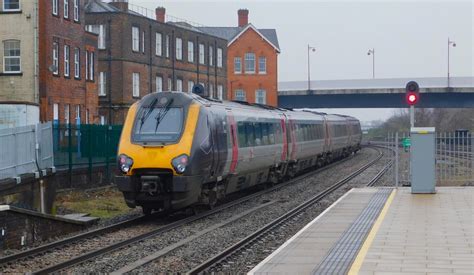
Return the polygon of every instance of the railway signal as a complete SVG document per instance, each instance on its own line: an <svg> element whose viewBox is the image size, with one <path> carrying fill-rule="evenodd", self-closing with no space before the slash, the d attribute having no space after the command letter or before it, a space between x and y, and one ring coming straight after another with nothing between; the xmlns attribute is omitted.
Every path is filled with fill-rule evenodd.
<svg viewBox="0 0 474 275"><path fill-rule="evenodd" d="M410 123L411 127L414 127L414 121L415 117L414 112L414 106L418 103L419 99L419 87L418 83L414 81L411 81L406 84L406 94L405 96L407 104L410 106Z"/></svg>

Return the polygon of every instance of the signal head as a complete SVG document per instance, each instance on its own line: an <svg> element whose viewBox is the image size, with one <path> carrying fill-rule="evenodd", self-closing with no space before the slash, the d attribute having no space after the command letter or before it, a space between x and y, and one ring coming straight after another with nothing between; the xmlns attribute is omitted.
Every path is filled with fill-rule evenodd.
<svg viewBox="0 0 474 275"><path fill-rule="evenodd" d="M411 81L406 84L406 90L407 94L409 92L419 92L419 87L418 83L414 81Z"/></svg>

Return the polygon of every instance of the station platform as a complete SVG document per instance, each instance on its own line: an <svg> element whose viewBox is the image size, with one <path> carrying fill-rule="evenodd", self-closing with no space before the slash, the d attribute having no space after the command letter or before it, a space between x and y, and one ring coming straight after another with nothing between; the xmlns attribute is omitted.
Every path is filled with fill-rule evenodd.
<svg viewBox="0 0 474 275"><path fill-rule="evenodd" d="M368 188L352 189L250 271L250 274L474 274L474 187L436 187L437 194L412 194L410 187L396 188Z"/></svg>

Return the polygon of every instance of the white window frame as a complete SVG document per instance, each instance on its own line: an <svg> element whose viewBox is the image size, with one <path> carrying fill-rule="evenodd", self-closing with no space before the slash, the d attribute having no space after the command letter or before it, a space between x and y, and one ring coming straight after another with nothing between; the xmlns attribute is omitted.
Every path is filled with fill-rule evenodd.
<svg viewBox="0 0 474 275"><path fill-rule="evenodd" d="M265 74L267 73L266 58L267 57L261 56L260 56L258 60L258 66L259 72L257 73L261 74ZM263 68L262 66L263 63Z"/></svg>
<svg viewBox="0 0 474 275"><path fill-rule="evenodd" d="M223 50L222 48L218 48L217 51L217 67L222 68L223 66Z"/></svg>
<svg viewBox="0 0 474 275"><path fill-rule="evenodd" d="M99 31L98 44L98 48L101 49L106 49L106 45L105 40L106 42L105 37L106 39L105 27L102 23L100 26L99 24Z"/></svg>
<svg viewBox="0 0 474 275"><path fill-rule="evenodd" d="M53 122L54 120L59 121L59 105L56 103L54 103L53 106Z"/></svg>
<svg viewBox="0 0 474 275"><path fill-rule="evenodd" d="M214 97L215 99L214 90L214 86L212 82L210 83L209 84L209 97L213 99Z"/></svg>
<svg viewBox="0 0 474 275"><path fill-rule="evenodd" d="M99 75L99 96L106 96L106 91L107 77L106 72L100 72Z"/></svg>
<svg viewBox="0 0 474 275"><path fill-rule="evenodd" d="M192 90L194 85L194 81L190 80L188 82L188 93L192 93Z"/></svg>
<svg viewBox="0 0 474 275"><path fill-rule="evenodd" d="M255 72L256 67L255 64L256 62L255 57L255 53L248 52L250 53L245 53L245 59L244 57L245 63L245 73L248 74L254 74ZM254 64L253 65L253 66L250 65Z"/></svg>
<svg viewBox="0 0 474 275"><path fill-rule="evenodd" d="M89 52L89 59L90 57L89 64L90 68L89 69L90 77L89 75L89 80L94 81L95 65L94 60L95 56L95 52L94 51L90 51L92 52Z"/></svg>
<svg viewBox="0 0 474 275"><path fill-rule="evenodd" d="M179 92L183 92L183 83L182 79L177 79L176 82L176 90Z"/></svg>
<svg viewBox="0 0 474 275"><path fill-rule="evenodd" d="M188 62L194 63L194 42L192 41L188 41L188 49L187 47L188 55Z"/></svg>
<svg viewBox="0 0 474 275"><path fill-rule="evenodd" d="M241 57L234 57L234 73L237 74L241 74L242 72L242 61ZM238 67L238 71L237 68L237 64L239 64Z"/></svg>
<svg viewBox="0 0 474 275"><path fill-rule="evenodd" d="M158 56L162 56L162 34L158 32L156 32L155 35L155 55Z"/></svg>
<svg viewBox="0 0 474 275"><path fill-rule="evenodd" d="M64 0L63 9L63 17L67 19L69 18L69 0Z"/></svg>
<svg viewBox="0 0 474 275"><path fill-rule="evenodd" d="M75 48L74 51L74 69L75 69L74 73L74 77L76 78L80 78L80 50L79 48Z"/></svg>
<svg viewBox="0 0 474 275"><path fill-rule="evenodd" d="M86 109L85 120L85 124L89 124L89 109Z"/></svg>
<svg viewBox="0 0 474 275"><path fill-rule="evenodd" d="M143 31L142 33L141 46L141 50L143 54L145 51L145 31Z"/></svg>
<svg viewBox="0 0 474 275"><path fill-rule="evenodd" d="M138 73L133 73L132 76L132 96L135 97L139 97L140 95L140 74Z"/></svg>
<svg viewBox="0 0 474 275"><path fill-rule="evenodd" d="M68 45L64 45L64 75L65 77L69 77L70 75L70 46Z"/></svg>
<svg viewBox="0 0 474 275"><path fill-rule="evenodd" d="M176 59L178 60L182 60L182 52L183 54L182 47L182 39L177 37L176 40Z"/></svg>
<svg viewBox="0 0 474 275"><path fill-rule="evenodd" d="M75 117L76 123L76 124L80 124L81 120L80 122L81 116L81 110L80 105L76 105L75 111L76 115Z"/></svg>
<svg viewBox="0 0 474 275"><path fill-rule="evenodd" d="M88 80L89 80L89 53L86 49L85 54L85 79Z"/></svg>
<svg viewBox="0 0 474 275"><path fill-rule="evenodd" d="M167 87L168 91L172 91L172 78L170 77L168 77L167 82Z"/></svg>
<svg viewBox="0 0 474 275"><path fill-rule="evenodd" d="M52 0L52 14L57 16L58 14L58 12L59 0Z"/></svg>
<svg viewBox="0 0 474 275"><path fill-rule="evenodd" d="M255 102L259 104L266 104L266 90L262 89L259 89L255 91ZM263 102L259 102L259 98L263 98Z"/></svg>
<svg viewBox="0 0 474 275"><path fill-rule="evenodd" d="M213 66L213 62L214 64L213 59L214 58L213 51L214 51L213 46L209 46L209 55L208 53L209 59L209 65L212 66Z"/></svg>
<svg viewBox="0 0 474 275"><path fill-rule="evenodd" d="M100 125L105 125L106 124L106 120L105 116L101 115L100 118Z"/></svg>
<svg viewBox="0 0 474 275"><path fill-rule="evenodd" d="M166 39L165 50L166 58L169 58L170 56L170 36L168 35L166 35Z"/></svg>
<svg viewBox="0 0 474 275"><path fill-rule="evenodd" d="M71 105L67 104L64 106L65 116L64 120L65 124L70 124L70 106Z"/></svg>
<svg viewBox="0 0 474 275"><path fill-rule="evenodd" d="M12 9L6 8L6 1L4 0L3 3L3 7L2 7L4 12L10 12L17 11L21 11L21 4L20 0L18 0L18 9Z"/></svg>
<svg viewBox="0 0 474 275"><path fill-rule="evenodd" d="M53 42L53 66L55 67L53 73L55 75L59 75L59 43L55 42Z"/></svg>
<svg viewBox="0 0 474 275"><path fill-rule="evenodd" d="M73 0L74 2L74 20L75 22L79 22L79 0Z"/></svg>
<svg viewBox="0 0 474 275"><path fill-rule="evenodd" d="M246 94L244 90L242 89L236 89L234 92L234 99L237 100L242 101L246 101Z"/></svg>
<svg viewBox="0 0 474 275"><path fill-rule="evenodd" d="M163 78L160 76L156 76L155 79L155 86L156 84L155 88L156 92L163 92Z"/></svg>
<svg viewBox="0 0 474 275"><path fill-rule="evenodd" d="M217 99L222 100L223 100L223 85L218 85L217 88Z"/></svg>
<svg viewBox="0 0 474 275"><path fill-rule="evenodd" d="M7 40L3 41L4 52L3 55L3 71L5 74L12 73L21 73L21 41L19 40ZM7 43L10 42L18 43L19 51L20 51L20 55L18 56L15 55L15 56L6 55L6 43ZM6 68L6 60L9 59L18 59L19 67L19 71L10 71L12 70L7 71Z"/></svg>
<svg viewBox="0 0 474 275"><path fill-rule="evenodd" d="M199 44L199 64L205 65L205 49L204 44Z"/></svg>
<svg viewBox="0 0 474 275"><path fill-rule="evenodd" d="M139 39L140 33L139 27L133 26L132 27L132 51L135 52L139 52L139 44L140 37Z"/></svg>

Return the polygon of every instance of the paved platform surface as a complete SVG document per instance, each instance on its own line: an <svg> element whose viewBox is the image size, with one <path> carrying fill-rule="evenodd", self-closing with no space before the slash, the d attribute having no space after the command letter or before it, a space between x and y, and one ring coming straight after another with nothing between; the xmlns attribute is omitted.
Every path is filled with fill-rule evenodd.
<svg viewBox="0 0 474 275"><path fill-rule="evenodd" d="M383 195L388 191L384 188L371 188L353 189L341 198L253 269L250 274L430 274L474 274L474 187L437 187L437 194L411 194L410 188L400 188L389 192L389 196Z"/></svg>

